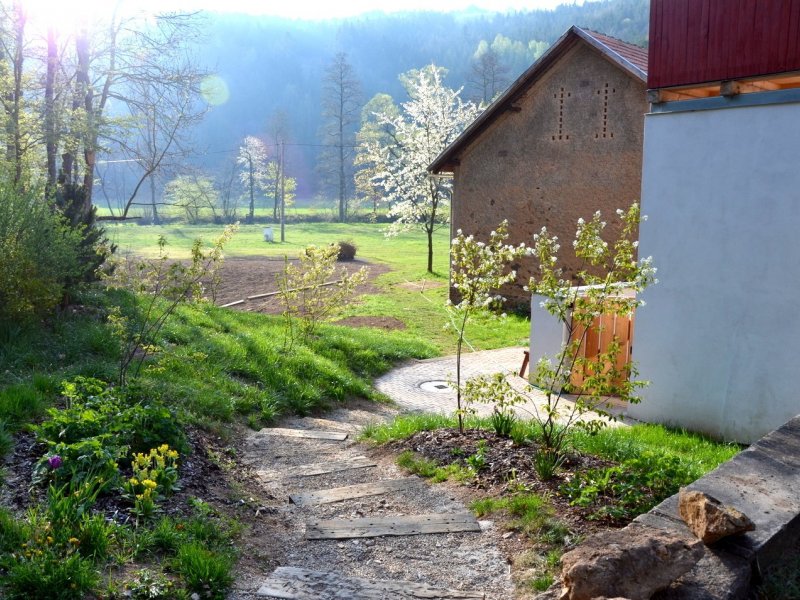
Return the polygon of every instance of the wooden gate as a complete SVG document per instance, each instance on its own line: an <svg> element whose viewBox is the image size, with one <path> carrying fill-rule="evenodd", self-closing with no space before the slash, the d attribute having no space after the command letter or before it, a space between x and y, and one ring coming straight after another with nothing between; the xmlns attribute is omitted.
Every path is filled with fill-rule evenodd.
<svg viewBox="0 0 800 600"><path fill-rule="evenodd" d="M622 316L611 313L595 317L587 332L583 326L577 324L573 327L570 338L570 342L582 339L581 345L578 355L591 361L596 360L599 354L608 351L610 343L615 339L619 340L620 347L616 360L616 369L620 370L631 361L633 331L634 327L634 313ZM572 370L570 382L577 389L581 388L587 375L584 368L577 367ZM621 383L624 378L620 377L614 384Z"/></svg>

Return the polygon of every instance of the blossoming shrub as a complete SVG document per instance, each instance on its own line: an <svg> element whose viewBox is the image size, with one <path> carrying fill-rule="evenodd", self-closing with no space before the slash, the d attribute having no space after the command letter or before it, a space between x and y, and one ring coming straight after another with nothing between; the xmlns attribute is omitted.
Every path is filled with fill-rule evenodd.
<svg viewBox="0 0 800 600"><path fill-rule="evenodd" d="M456 371L457 414L459 421L459 428L463 433L463 419L464 409L462 405L461 362L462 349L465 342L465 332L470 319L478 312L489 312L500 308L504 299L498 292L502 286L512 282L516 279L516 271L509 269L509 264L530 252L524 243L517 246L505 244L508 237L508 221L504 220L490 235L488 243L476 239L471 235L465 236L460 229L451 243L451 284L460 298L456 304L448 300L446 304L449 320L447 326L452 327L457 336Z"/></svg>
<svg viewBox="0 0 800 600"><path fill-rule="evenodd" d="M635 391L647 383L636 379L635 365L629 363L620 368L616 365L619 343L615 340L606 350L591 358L582 356L581 349L589 332L598 328L594 319L603 314L629 315L642 304L641 293L647 286L657 282L651 257L637 259L638 227L642 218L638 204L633 204L629 209L616 211L622 227L620 235L609 243L601 237L606 224L598 210L590 220L579 219L573 246L575 255L585 266L575 275L578 283L563 279L558 257L560 246L556 237L549 234L545 227L534 238L534 252L539 264L539 271L529 282L530 291L545 297L544 308L568 326L570 336L557 355L540 361L532 372L531 382L545 394L546 400L536 413L534 421L538 428L543 449L536 459L544 474L552 474L563 458L569 431L577 426L593 431L605 425L606 421L588 416L590 412L608 419L615 418L604 409L608 397L613 396L630 403L640 402ZM571 373L577 369L586 375L579 390L571 383Z"/></svg>
<svg viewBox="0 0 800 600"><path fill-rule="evenodd" d="M286 326L286 334L285 343L288 348L292 347L295 339L305 340L312 336L320 323L341 312L352 299L357 287L367 281L368 269L364 267L350 274L345 267L337 268L336 264L340 251L339 243L326 246L309 245L299 254L299 264L290 263L287 258L283 271L277 275L278 296L283 307L283 315Z"/></svg>

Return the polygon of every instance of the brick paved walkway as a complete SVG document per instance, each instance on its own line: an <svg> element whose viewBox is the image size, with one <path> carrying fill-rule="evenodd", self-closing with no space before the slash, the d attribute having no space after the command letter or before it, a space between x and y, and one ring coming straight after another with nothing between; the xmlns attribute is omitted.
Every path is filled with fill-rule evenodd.
<svg viewBox="0 0 800 600"><path fill-rule="evenodd" d="M375 388L389 397L401 408L409 411L430 412L445 414L452 414L456 409L456 393L445 382L455 380L456 359L454 355L433 359L413 361L393 370L376 380ZM512 347L495 350L465 353L462 357L462 382L471 377L482 374L505 373L513 387L521 391L527 387L527 381L517 375L522 364L526 347ZM532 417L545 400L545 395L535 390L525 390L531 401L514 407L521 418L527 419ZM492 411L492 406L487 404L478 404L473 407L480 416L489 416ZM624 410L616 409L613 411L622 414Z"/></svg>

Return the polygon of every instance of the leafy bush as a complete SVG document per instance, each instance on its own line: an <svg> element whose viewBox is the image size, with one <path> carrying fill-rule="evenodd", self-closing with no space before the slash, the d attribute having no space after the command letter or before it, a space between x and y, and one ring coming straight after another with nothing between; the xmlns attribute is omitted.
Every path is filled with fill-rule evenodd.
<svg viewBox="0 0 800 600"><path fill-rule="evenodd" d="M164 443L183 452L188 450L185 436L175 415L159 401L140 398L140 391L134 387L121 391L111 388L105 383L91 378L78 377L62 384L62 393L69 403L65 409L52 408L47 410L48 419L34 428L38 438L43 442L71 444L98 436L103 444L112 441L118 447L126 447L132 452L145 452Z"/></svg>
<svg viewBox="0 0 800 600"><path fill-rule="evenodd" d="M629 519L649 510L664 499L677 492L680 486L689 484L694 478L690 470L677 457L645 451L641 456L628 460L618 466L589 470L578 474L571 480L562 485L561 492L569 499L571 504L595 509L591 516L594 518Z"/></svg>
<svg viewBox="0 0 800 600"><path fill-rule="evenodd" d="M49 450L34 466L33 484L51 483L59 487L69 483L79 484L98 482L101 492L107 492L117 485L119 476L118 461L127 454L127 447L117 445L117 441L112 434L102 434L71 443L57 442L48 442Z"/></svg>
<svg viewBox="0 0 800 600"><path fill-rule="evenodd" d="M82 270L80 263L81 231L72 228L49 201L44 200L43 191L35 186L24 192L19 191L9 182L3 180L0 184L0 287L0 320L13 320L26 319L50 310L62 299L67 282L81 276Z"/></svg>
<svg viewBox="0 0 800 600"><path fill-rule="evenodd" d="M219 271L223 263L223 249L238 229L238 224L226 226L210 249L204 249L202 238L195 238L191 248L191 258L188 264L178 261L171 261L165 250L167 242L163 235L158 240L159 255L155 260L131 260L115 263L107 281L109 288L130 292L130 302L114 307L108 319L120 340L119 385L125 387L129 372L136 376L147 357L157 351L160 331L168 319L182 303L201 300L205 291L204 282L209 282L212 299L220 279Z"/></svg>
<svg viewBox="0 0 800 600"><path fill-rule="evenodd" d="M349 241L342 241L338 243L339 250L337 258L338 261L350 261L354 260L357 251L357 247L353 242Z"/></svg>
<svg viewBox="0 0 800 600"><path fill-rule="evenodd" d="M326 247L308 246L299 255L300 265L291 264L287 257L283 271L276 278L286 326L286 346L291 348L297 336L304 340L308 339L315 331L320 323L341 311L352 298L357 287L367 280L368 270L365 266L350 275L344 267L337 271L336 262L340 250L337 243Z"/></svg>

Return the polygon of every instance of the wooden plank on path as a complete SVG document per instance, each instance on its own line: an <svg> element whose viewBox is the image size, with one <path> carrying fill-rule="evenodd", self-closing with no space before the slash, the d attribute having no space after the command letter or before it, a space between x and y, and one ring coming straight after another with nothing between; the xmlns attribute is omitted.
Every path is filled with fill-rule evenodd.
<svg viewBox="0 0 800 600"><path fill-rule="evenodd" d="M469 599L485 599L485 594L481 592L437 588L421 583L348 577L335 573L328 573L293 567L278 567L259 589L256 595L287 600L383 600L389 598L399 600L440 599L460 600Z"/></svg>
<svg viewBox="0 0 800 600"><path fill-rule="evenodd" d="M299 506L305 506L331 503L349 499L373 496L406 489L419 483L419 478L415 477L406 478L353 485L299 494L290 495L290 501Z"/></svg>
<svg viewBox="0 0 800 600"><path fill-rule="evenodd" d="M261 470L257 471L257 475L264 480L268 481L282 478L283 477L304 477L362 468L374 467L378 464L371 459L361 456L353 458L327 462L302 465L290 467L291 471L285 474L280 472L274 471Z"/></svg>
<svg viewBox="0 0 800 600"><path fill-rule="evenodd" d="M480 527L474 516L469 513L459 513L457 514L432 514L395 517L371 517L352 519L342 519L326 520L309 522L306 527L306 539L340 539L414 535L457 532L481 532Z"/></svg>
<svg viewBox="0 0 800 600"><path fill-rule="evenodd" d="M243 300L240 300L236 301L221 305L222 308L230 307L242 304L246 301Z"/></svg>
<svg viewBox="0 0 800 600"><path fill-rule="evenodd" d="M262 428L258 434L287 437L308 438L314 439L344 441L348 436L348 432L329 431L325 431L310 429L273 428L272 428Z"/></svg>

